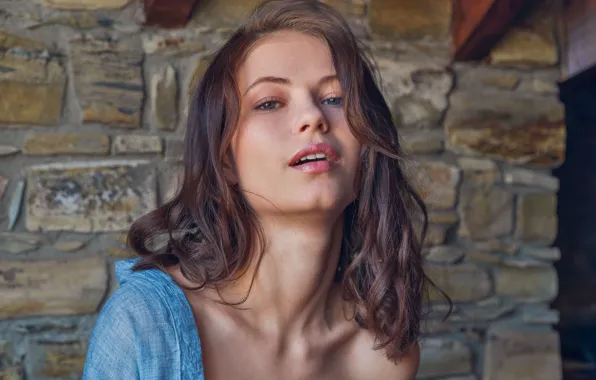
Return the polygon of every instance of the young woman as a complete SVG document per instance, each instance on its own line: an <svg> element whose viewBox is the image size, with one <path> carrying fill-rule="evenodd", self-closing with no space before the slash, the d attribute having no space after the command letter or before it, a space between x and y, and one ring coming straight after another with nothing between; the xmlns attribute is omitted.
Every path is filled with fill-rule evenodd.
<svg viewBox="0 0 596 380"><path fill-rule="evenodd" d="M186 136L184 181L176 197L134 223L129 233L129 243L141 258L117 263L120 286L101 310L88 350L84 379L208 379L366 379L413 380L419 364L418 339L423 291L427 280L421 267L421 242L426 227L426 210L399 168L403 160L396 130L389 109L376 83L372 67L342 16L319 1L280 0L263 3L217 53L198 86L192 102Z"/></svg>

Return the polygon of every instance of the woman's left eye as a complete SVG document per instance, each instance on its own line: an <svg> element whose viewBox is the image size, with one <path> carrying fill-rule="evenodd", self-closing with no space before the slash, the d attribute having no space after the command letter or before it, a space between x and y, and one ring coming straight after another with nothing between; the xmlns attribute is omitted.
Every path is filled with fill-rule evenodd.
<svg viewBox="0 0 596 380"><path fill-rule="evenodd" d="M342 103L342 98L340 97L332 97L324 100L323 103L327 105L341 105Z"/></svg>

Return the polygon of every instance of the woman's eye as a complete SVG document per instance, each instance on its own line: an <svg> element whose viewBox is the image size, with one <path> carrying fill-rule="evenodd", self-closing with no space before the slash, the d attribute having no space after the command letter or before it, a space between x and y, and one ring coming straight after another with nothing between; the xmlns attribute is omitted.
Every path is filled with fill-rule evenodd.
<svg viewBox="0 0 596 380"><path fill-rule="evenodd" d="M262 103L259 104L256 108L256 109L263 110L273 110L279 107L280 103L279 101L271 100L270 101L266 101Z"/></svg>
<svg viewBox="0 0 596 380"><path fill-rule="evenodd" d="M324 100L323 103L329 105L341 105L342 103L342 98L340 97L332 97Z"/></svg>

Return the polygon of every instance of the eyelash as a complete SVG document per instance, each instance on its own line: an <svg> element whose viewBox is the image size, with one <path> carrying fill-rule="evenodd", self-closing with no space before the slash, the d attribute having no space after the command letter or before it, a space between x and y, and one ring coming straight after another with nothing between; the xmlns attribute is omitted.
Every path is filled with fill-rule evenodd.
<svg viewBox="0 0 596 380"><path fill-rule="evenodd" d="M264 100L255 107L256 110L268 111L272 111L276 109L277 108L270 109L260 108L264 105L268 103L280 103L281 105L282 101L280 99L276 98L267 98ZM343 98L340 96L333 96L335 97L330 97L323 100L323 102L333 99L334 100L338 100L341 102L338 104L330 104L333 106L337 106L342 105Z"/></svg>

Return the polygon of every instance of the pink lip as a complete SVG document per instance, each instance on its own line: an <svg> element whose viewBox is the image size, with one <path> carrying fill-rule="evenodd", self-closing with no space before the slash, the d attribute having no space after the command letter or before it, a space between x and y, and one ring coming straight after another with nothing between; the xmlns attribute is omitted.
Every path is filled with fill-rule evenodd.
<svg viewBox="0 0 596 380"><path fill-rule="evenodd" d="M289 166L301 171L315 174L329 171L338 161L338 154L329 143L318 143L309 145L296 153L289 162ZM293 164L298 162L302 158L310 154L315 154L318 153L322 153L327 156L327 160L310 162L294 166Z"/></svg>

